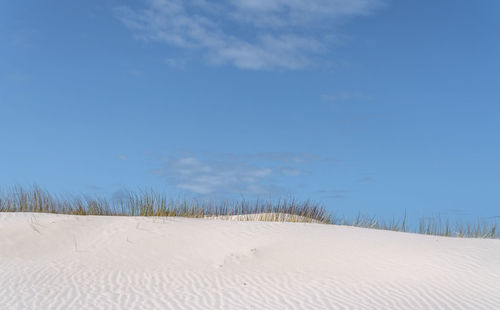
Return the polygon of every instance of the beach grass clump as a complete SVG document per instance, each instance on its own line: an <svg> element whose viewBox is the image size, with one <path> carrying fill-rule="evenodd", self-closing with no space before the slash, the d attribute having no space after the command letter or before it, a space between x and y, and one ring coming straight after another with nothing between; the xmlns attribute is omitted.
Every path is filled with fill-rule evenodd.
<svg viewBox="0 0 500 310"><path fill-rule="evenodd" d="M319 204L309 200L301 201L294 199L289 199L273 201L223 201L219 202L191 199L172 199L163 194L156 193L152 191L129 192L126 196L120 199L111 201L103 198L98 198L85 195L69 197L61 197L53 195L37 186L28 189L18 186L7 192L0 192L0 212L33 212L78 215L134 216L156 216L160 217L175 216L194 218L234 218L240 220L253 220L287 222L331 223L329 215L325 208Z"/></svg>
<svg viewBox="0 0 500 310"><path fill-rule="evenodd" d="M342 217L330 216L331 224L351 226L355 227L413 233L437 236L468 238L483 238L500 239L500 232L496 219L484 220L478 220L473 224L469 223L465 224L457 221L453 224L449 219L444 220L439 217L424 217L420 219L417 225L411 226L408 222L406 212L400 219L393 218L389 221L373 216L362 215L360 212L351 220Z"/></svg>
<svg viewBox="0 0 500 310"><path fill-rule="evenodd" d="M421 219L418 228L418 233L423 234L439 236L461 237L474 238L500 238L500 231L498 231L498 225L496 219L488 220L477 220L476 223L468 223L466 224L458 222L452 225L449 220L443 220L439 217L433 218L426 217Z"/></svg>
<svg viewBox="0 0 500 310"><path fill-rule="evenodd" d="M497 222L495 221L491 223L484 221L478 221L474 224L460 224L462 223L457 224L457 229L456 234L460 237L465 237L486 238L500 238L500 232L498 229Z"/></svg>
<svg viewBox="0 0 500 310"><path fill-rule="evenodd" d="M421 218L417 225L412 226L408 224L406 213L399 219L393 219L389 221L373 216L367 216L359 213L352 219L332 215L320 204L310 200L300 201L295 199L265 200L214 201L191 199L173 199L163 194L150 191L129 192L120 199L113 200L85 195L67 197L53 195L37 186L33 186L28 189L18 186L8 191L0 191L0 212L33 212L78 215L182 217L232 220L243 221L263 221L330 224L351 226L364 228L416 233L437 236L472 238L500 238L500 231L495 220L479 220L473 224L456 223L452 225L450 220L443 220L439 217L429 217Z"/></svg>

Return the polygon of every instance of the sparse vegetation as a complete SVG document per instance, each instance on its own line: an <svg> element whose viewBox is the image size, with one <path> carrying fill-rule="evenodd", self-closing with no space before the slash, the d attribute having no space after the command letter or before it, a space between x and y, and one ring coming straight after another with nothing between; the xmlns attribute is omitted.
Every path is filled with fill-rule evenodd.
<svg viewBox="0 0 500 310"><path fill-rule="evenodd" d="M497 221L478 221L474 224L466 224L458 223L451 225L449 220L443 221L439 218L422 218L416 228L412 229L408 226L406 214L399 220L395 219L389 221L359 214L351 220L329 214L325 208L319 204L308 200L304 201L298 201L294 199L271 201L247 201L243 200L235 202L227 201L218 202L191 200L175 200L151 191L142 191L138 193L129 193L127 197L114 201L88 196L60 197L52 195L48 192L36 186L28 189L19 186L7 192L0 192L0 212L33 212L78 215L135 216L155 216L159 217L174 216L197 218L210 218L249 221L299 222L304 223L318 223L353 226L357 227L415 233L439 236L483 238L500 238L500 233L497 229Z"/></svg>
<svg viewBox="0 0 500 310"><path fill-rule="evenodd" d="M325 208L316 203L309 201L298 201L294 199L272 201L256 201L252 202L243 200L236 202L225 201L219 202L193 200L178 200L170 199L166 195L155 193L151 191L142 191L138 193L128 193L127 197L114 201L89 196L61 197L55 196L35 185L28 190L22 187L17 187L8 192L0 193L0 212L34 212L79 215L135 216L176 216L196 218L214 217L219 218L235 217L240 220L254 220L300 222L330 223L331 219ZM259 214L257 218L253 216Z"/></svg>

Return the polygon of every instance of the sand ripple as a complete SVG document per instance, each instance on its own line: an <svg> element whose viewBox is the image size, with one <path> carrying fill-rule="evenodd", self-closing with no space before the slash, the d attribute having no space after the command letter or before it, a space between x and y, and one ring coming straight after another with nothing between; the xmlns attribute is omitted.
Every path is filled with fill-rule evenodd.
<svg viewBox="0 0 500 310"><path fill-rule="evenodd" d="M2 213L0 217L0 309L458 309L500 309L500 241L446 238L318 224L243 222L175 218L85 217L21 213Z"/></svg>

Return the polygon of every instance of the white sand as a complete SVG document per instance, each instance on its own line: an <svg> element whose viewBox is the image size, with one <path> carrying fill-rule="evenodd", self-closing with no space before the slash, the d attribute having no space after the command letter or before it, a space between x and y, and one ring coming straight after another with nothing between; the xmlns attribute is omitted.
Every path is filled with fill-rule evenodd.
<svg viewBox="0 0 500 310"><path fill-rule="evenodd" d="M500 240L457 239L317 224L250 222L175 218L87 217L22 213L0 213L0 309L7 309L493 309L500 309Z"/></svg>

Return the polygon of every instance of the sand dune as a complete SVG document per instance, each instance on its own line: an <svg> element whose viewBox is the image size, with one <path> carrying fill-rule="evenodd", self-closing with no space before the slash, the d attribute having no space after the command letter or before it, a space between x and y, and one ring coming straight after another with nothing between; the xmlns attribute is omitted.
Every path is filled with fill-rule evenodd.
<svg viewBox="0 0 500 310"><path fill-rule="evenodd" d="M500 309L500 240L446 238L318 224L222 221L210 219L69 216L26 213L0 213L0 309Z"/></svg>

